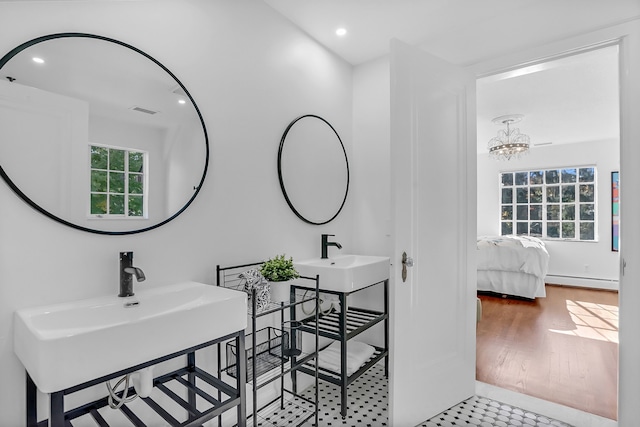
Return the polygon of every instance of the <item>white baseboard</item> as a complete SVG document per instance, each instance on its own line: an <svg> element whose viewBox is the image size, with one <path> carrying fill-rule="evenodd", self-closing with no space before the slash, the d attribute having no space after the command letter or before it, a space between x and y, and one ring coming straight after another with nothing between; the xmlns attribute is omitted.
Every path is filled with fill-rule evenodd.
<svg viewBox="0 0 640 427"><path fill-rule="evenodd" d="M590 278L570 276L554 275L547 275L545 278L545 283L552 284L590 288L618 291L619 289L619 280L607 279Z"/></svg>

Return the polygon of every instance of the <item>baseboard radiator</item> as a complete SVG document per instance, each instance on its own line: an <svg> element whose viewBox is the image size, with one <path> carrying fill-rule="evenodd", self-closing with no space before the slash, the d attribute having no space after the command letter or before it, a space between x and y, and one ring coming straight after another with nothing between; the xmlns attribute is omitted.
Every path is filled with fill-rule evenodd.
<svg viewBox="0 0 640 427"><path fill-rule="evenodd" d="M594 278L563 275L547 275L545 278L545 283L550 284L554 284L566 286L571 286L618 291L619 289L619 281L615 279Z"/></svg>

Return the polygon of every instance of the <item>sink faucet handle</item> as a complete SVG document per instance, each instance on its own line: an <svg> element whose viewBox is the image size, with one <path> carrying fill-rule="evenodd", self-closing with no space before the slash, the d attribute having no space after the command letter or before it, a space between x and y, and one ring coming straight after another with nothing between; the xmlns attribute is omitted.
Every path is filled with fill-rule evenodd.
<svg viewBox="0 0 640 427"><path fill-rule="evenodd" d="M321 245L321 259L327 259L328 257L328 247L330 246L334 246L340 249L342 248L341 244L337 242L330 242L328 238L328 237L332 237L336 235L330 234L322 234L321 236L322 240Z"/></svg>
<svg viewBox="0 0 640 427"><path fill-rule="evenodd" d="M133 252L129 251L130 252L120 252L120 291L118 295L120 297L134 296L133 287L133 276L135 276L137 281L141 282L145 280L144 272L140 268L133 266Z"/></svg>

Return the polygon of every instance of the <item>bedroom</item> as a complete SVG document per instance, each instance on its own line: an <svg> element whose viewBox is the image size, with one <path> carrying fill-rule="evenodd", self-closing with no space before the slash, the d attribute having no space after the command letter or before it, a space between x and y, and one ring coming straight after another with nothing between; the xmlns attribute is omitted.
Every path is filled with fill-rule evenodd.
<svg viewBox="0 0 640 427"><path fill-rule="evenodd" d="M612 173L620 170L618 68L618 52L615 46L606 47L561 58L478 80L478 236L499 236L504 225L505 230L531 226L535 235L539 224L543 236L559 236L554 239L542 239L548 253L548 269L543 281L549 284L578 287L593 288L617 295L619 279L619 253L613 250L611 193ZM537 177L549 173L551 178L556 171L560 175L567 171L567 181L572 180L572 170L577 176L575 199L582 204L583 213L592 224L583 224L582 241L564 240L562 233L575 232L575 237L580 237L579 205L558 220L576 219L575 225L565 230L554 228L554 223L538 220L554 214L551 207L553 186L541 187L554 181ZM530 136L531 149L529 154L518 159L498 161L489 157L487 142L506 126L493 123L493 119L508 114L522 114L521 121L511 126ZM594 171L593 195L578 194L587 180L590 171ZM518 186L532 190L535 185L544 196L542 200L534 199L534 194L517 196ZM513 203L503 200L502 191L513 190ZM574 316L566 306L566 317ZM530 176L530 187L523 185ZM593 238L586 231L594 229ZM540 301L529 304L538 307ZM560 184L566 182L560 177Z"/></svg>

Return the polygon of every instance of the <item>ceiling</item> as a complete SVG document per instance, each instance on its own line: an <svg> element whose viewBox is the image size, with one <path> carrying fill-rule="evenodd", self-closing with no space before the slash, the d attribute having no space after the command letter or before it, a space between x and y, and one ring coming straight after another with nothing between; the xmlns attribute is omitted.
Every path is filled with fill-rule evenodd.
<svg viewBox="0 0 640 427"><path fill-rule="evenodd" d="M494 118L510 114L524 114L524 119L513 126L529 136L534 149L539 145L574 143L608 140L617 141L619 134L618 53L617 45L556 60L510 72L479 79L477 83L477 136L479 153L487 153L487 142L506 127L492 123Z"/></svg>
<svg viewBox="0 0 640 427"><path fill-rule="evenodd" d="M422 48L452 63L468 65L494 57L623 22L640 17L640 0L483 0L263 0L269 5L324 46L354 66L387 55L389 51L389 42L393 37ZM508 114L524 114L524 119L517 125L523 133L530 135L532 144L557 144L618 138L618 88L616 47L547 63L542 69L517 76L508 74L478 80L478 153L487 152L486 144L501 128L492 122L493 118ZM339 26L348 29L345 36L339 37L334 33Z"/></svg>
<svg viewBox="0 0 640 427"><path fill-rule="evenodd" d="M335 54L354 66L385 56L389 53L390 39L396 38L425 50L454 64L469 65L491 58L634 19L640 18L640 0L317 0L262 0L269 6ZM524 133L530 136L532 145L551 142L557 144L619 138L617 59L615 47L547 63L541 70L515 77L508 74L479 79L477 96L478 153L487 153L486 144L500 129L491 119L508 114L524 114L524 119L516 125ZM349 33L339 38L334 31L343 26Z"/></svg>

